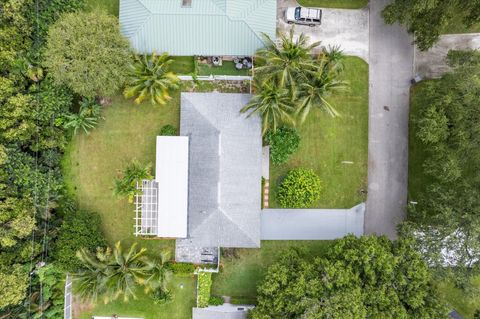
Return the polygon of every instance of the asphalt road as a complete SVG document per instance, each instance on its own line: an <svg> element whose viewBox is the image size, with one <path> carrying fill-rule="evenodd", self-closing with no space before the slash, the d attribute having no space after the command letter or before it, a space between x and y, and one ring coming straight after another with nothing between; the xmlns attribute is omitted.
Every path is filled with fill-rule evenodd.
<svg viewBox="0 0 480 319"><path fill-rule="evenodd" d="M364 228L366 234L384 234L392 238L396 238L396 225L404 219L406 213L408 170L408 122L410 81L413 76L413 53L412 36L408 34L404 28L398 25L390 26L385 25L380 14L382 9L391 1L388 0L371 0L370 5L370 19L369 32L370 36L369 53L369 96L369 135L368 194Z"/></svg>

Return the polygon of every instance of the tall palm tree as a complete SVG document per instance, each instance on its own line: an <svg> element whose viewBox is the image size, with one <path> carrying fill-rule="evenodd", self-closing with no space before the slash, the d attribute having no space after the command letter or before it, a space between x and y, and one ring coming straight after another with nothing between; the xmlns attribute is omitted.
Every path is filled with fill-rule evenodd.
<svg viewBox="0 0 480 319"><path fill-rule="evenodd" d="M169 71L169 65L173 62L166 52L159 56L155 52L150 56L146 55L140 56L136 55L133 62L129 65L129 73L124 94L125 98L135 98L134 103L139 104L149 97L152 104L158 104L163 105L172 98L169 93L170 90L178 88L179 79L173 72Z"/></svg>
<svg viewBox="0 0 480 319"><path fill-rule="evenodd" d="M290 87L294 89L298 82L299 76L304 70L314 69L315 67L312 57L312 50L319 46L320 42L315 42L309 45L309 37L302 33L294 40L294 31L292 27L288 35L284 34L280 34L280 45L278 45L267 35L263 33L264 41L266 44L264 48L257 51L256 57L258 65L255 69L255 73L266 81L277 80L279 85L283 88Z"/></svg>
<svg viewBox="0 0 480 319"><path fill-rule="evenodd" d="M268 82L260 83L256 82L256 88L257 94L254 95L248 104L241 109L241 113L250 112L247 117L249 117L255 114L260 114L262 121L262 136L270 129L274 131L279 127L283 125L296 125L292 115L295 109L294 108L288 90L277 85L273 82Z"/></svg>
<svg viewBox="0 0 480 319"><path fill-rule="evenodd" d="M340 115L333 106L327 101L327 97L333 92L344 90L348 87L346 82L338 78L337 64L329 60L328 57L323 56L317 60L318 66L315 70L306 71L303 82L300 84L296 93L296 98L299 102L295 113L300 123L303 123L312 108L317 107L325 111L333 117Z"/></svg>
<svg viewBox="0 0 480 319"><path fill-rule="evenodd" d="M134 243L127 251L122 248L120 242L117 242L113 250L108 249L100 250L94 255L84 249L80 250L77 254L78 258L83 262L84 268L74 277L77 283L77 292L83 297L95 299L99 296L102 296L105 303L115 300L122 296L124 301L128 301L130 297L136 298L135 291L137 285L141 285L149 275L149 269L145 255L146 249L144 248L137 250Z"/></svg>
<svg viewBox="0 0 480 319"><path fill-rule="evenodd" d="M161 252L159 257L146 261L146 267L148 271L148 275L144 281L145 289L145 293L147 293L158 290L161 290L165 292L168 291L167 286L172 276L172 271L168 268L167 264L170 258L170 252L165 250Z"/></svg>

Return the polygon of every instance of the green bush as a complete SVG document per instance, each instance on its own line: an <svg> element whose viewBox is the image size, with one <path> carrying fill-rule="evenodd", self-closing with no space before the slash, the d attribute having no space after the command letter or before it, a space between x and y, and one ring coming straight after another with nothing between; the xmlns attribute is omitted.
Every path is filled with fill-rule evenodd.
<svg viewBox="0 0 480 319"><path fill-rule="evenodd" d="M284 163L288 160L289 156L293 154L298 148L300 144L300 137L296 129L287 127L282 127L275 131L268 131L266 135L266 141L270 146L270 158L273 164L277 165Z"/></svg>
<svg viewBox="0 0 480 319"><path fill-rule="evenodd" d="M189 263L171 263L169 267L175 275L191 275L193 274L195 270L195 266L193 264Z"/></svg>
<svg viewBox="0 0 480 319"><path fill-rule="evenodd" d="M173 299L172 293L170 291L161 289L157 289L152 292L152 298L155 304L159 305L164 304L170 303Z"/></svg>
<svg viewBox="0 0 480 319"><path fill-rule="evenodd" d="M198 282L197 283L197 307L203 308L204 307L208 307L210 298L210 293L212 282L211 273L207 272L199 272L197 278Z"/></svg>
<svg viewBox="0 0 480 319"><path fill-rule="evenodd" d="M319 178L312 169L298 168L290 171L281 184L278 189L278 200L281 206L285 208L305 208L309 207L320 198L321 187L321 183Z"/></svg>
<svg viewBox="0 0 480 319"><path fill-rule="evenodd" d="M164 126L163 126L160 131L160 135L163 136L176 136L177 134L177 129L172 125L168 124Z"/></svg>
<svg viewBox="0 0 480 319"><path fill-rule="evenodd" d="M56 264L64 270L73 272L80 268L82 264L76 256L76 252L82 248L85 248L93 253L97 247L102 247L106 245L105 240L101 232L101 220L99 215L95 213L84 211L79 211L72 214L68 214L65 218L60 228L59 235L54 252L54 257L57 263Z"/></svg>
<svg viewBox="0 0 480 319"><path fill-rule="evenodd" d="M209 305L216 306L223 305L224 303L224 299L222 297L218 296L211 296L209 300Z"/></svg>

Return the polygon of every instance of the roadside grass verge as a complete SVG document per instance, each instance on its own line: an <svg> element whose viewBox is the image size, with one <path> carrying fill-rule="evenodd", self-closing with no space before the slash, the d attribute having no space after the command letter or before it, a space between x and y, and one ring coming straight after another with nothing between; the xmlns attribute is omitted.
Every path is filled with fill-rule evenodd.
<svg viewBox="0 0 480 319"><path fill-rule="evenodd" d="M276 198L276 191L278 186L289 171L294 168L299 167L311 168L319 175L322 185L321 199L312 206L318 208L350 208L366 200L364 192L366 189L368 161L368 64L359 58L353 57L346 57L344 78L350 83L349 91L336 93L328 100L342 115L334 119L321 110L317 109L312 110L305 123L298 127L301 140L299 149L289 159L287 163L280 165L270 164L270 207L279 207Z"/></svg>
<svg viewBox="0 0 480 319"><path fill-rule="evenodd" d="M301 6L310 7L318 7L333 8L354 9L358 9L363 8L368 5L368 0L298 0L298 2Z"/></svg>

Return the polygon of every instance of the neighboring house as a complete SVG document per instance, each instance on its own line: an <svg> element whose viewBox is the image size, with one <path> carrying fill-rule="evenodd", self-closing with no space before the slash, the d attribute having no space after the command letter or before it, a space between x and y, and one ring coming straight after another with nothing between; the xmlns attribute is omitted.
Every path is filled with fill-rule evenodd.
<svg viewBox="0 0 480 319"><path fill-rule="evenodd" d="M358 236L363 235L364 203L349 209L261 209L261 193L262 163L269 162L269 158L262 158L261 120L258 115L247 117L239 112L251 98L250 94L212 92L208 93L181 93L180 136L158 136L157 141L155 180L145 181L140 186L143 192L136 199L136 235L149 235L176 239L176 257L177 262L208 263L218 263L218 247L259 248L262 240L320 240L340 238L351 232Z"/></svg>
<svg viewBox="0 0 480 319"><path fill-rule="evenodd" d="M127 37L136 51L142 53L150 53L154 51L159 53L166 52L175 56L252 56L256 50L264 46L262 32L275 39L276 31L276 0L137 0L120 0L120 12L119 17L122 34Z"/></svg>
<svg viewBox="0 0 480 319"><path fill-rule="evenodd" d="M247 319L248 311L254 308L254 306L248 305L234 305L227 303L220 306L210 306L206 308L192 308L192 319Z"/></svg>

